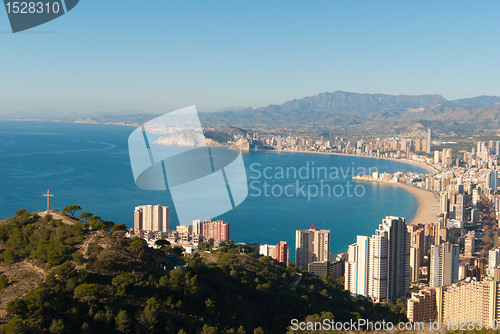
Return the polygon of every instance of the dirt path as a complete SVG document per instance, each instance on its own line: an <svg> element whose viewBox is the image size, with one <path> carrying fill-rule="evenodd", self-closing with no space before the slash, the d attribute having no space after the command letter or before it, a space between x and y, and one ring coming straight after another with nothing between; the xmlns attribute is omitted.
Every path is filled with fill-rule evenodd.
<svg viewBox="0 0 500 334"><path fill-rule="evenodd" d="M23 261L19 263L26 269L30 271L36 272L43 281L47 275L46 271L43 269L36 266L27 260L23 260Z"/></svg>
<svg viewBox="0 0 500 334"><path fill-rule="evenodd" d="M50 216L51 215L53 220L58 220L58 219L62 220L63 223L70 225L74 225L74 222L69 218L65 215L57 212L50 212ZM38 212L38 215L43 218L44 218L47 213L48 212Z"/></svg>

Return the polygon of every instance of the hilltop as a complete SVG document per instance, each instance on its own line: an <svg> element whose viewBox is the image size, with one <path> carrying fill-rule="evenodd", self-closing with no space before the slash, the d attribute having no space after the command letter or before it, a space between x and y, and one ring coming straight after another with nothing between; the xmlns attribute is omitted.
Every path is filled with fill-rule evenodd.
<svg viewBox="0 0 500 334"><path fill-rule="evenodd" d="M178 249L167 246L157 249L147 248L145 240L124 238L123 227L90 215L80 215L85 222L69 215L64 215L71 225L37 213L32 214L23 209L17 211L15 217L0 222L0 276L2 304L2 333L34 332L39 333L215 333L286 333L292 319L311 319L319 317L331 317L337 320L362 319L397 321L405 319L403 304L374 305L363 298L353 300L340 282L312 276L306 272L299 273L294 266L285 266L268 257L258 256L250 247L231 244L217 251L199 253L185 258L187 266L168 271L162 266L173 256L181 256ZM298 281L301 274L300 282L291 289L290 284Z"/></svg>

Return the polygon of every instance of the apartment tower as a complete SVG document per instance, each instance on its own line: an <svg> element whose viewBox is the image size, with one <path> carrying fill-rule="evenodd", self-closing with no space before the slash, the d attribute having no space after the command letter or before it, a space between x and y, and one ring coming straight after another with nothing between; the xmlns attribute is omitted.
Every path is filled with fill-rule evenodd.
<svg viewBox="0 0 500 334"><path fill-rule="evenodd" d="M143 205L135 208L134 213L134 229L137 230L158 231L165 232L169 232L169 207L165 206L157 205Z"/></svg>
<svg viewBox="0 0 500 334"><path fill-rule="evenodd" d="M330 230L317 230L313 224L310 229L296 230L296 251L295 255L296 259L296 266L306 271L308 267L308 264L313 262L332 261L332 256L330 253Z"/></svg>

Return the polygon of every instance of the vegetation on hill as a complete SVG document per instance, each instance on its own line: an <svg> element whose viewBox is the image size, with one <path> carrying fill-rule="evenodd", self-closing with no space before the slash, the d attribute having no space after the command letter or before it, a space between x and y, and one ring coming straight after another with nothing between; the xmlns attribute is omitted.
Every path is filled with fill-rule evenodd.
<svg viewBox="0 0 500 334"><path fill-rule="evenodd" d="M352 299L339 282L313 276L305 272L299 273L295 267L283 265L268 257L260 257L249 248L232 243L218 251L204 252L185 258L188 265L168 272L162 268L172 257L166 253L179 253L164 242L159 249L148 248L144 240L123 238L123 233L111 232L116 225L98 222L93 225L72 219L72 226L50 218L50 214L43 217L19 209L15 217L0 225L0 256L3 262L14 261L33 261L48 273L44 281L24 296L10 301L6 309L8 321L0 330L4 333L202 333L247 333L286 333L293 319L302 320L327 314L338 320L363 319L394 321L406 320L402 303L373 305L365 299ZM300 273L302 277L297 285L293 284ZM82 219L90 220L87 214ZM0 263L0 272L4 263Z"/></svg>
<svg viewBox="0 0 500 334"><path fill-rule="evenodd" d="M226 133L218 131L210 131L208 130L203 132L206 138L214 140L216 142L221 143L225 143L233 139L232 136Z"/></svg>

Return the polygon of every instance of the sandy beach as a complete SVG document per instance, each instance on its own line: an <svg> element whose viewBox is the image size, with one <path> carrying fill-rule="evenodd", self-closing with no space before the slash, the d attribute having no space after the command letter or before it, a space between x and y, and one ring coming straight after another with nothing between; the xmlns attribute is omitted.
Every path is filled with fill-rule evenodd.
<svg viewBox="0 0 500 334"><path fill-rule="evenodd" d="M439 212L439 201L433 193L429 191L404 184L397 182L393 183L384 183L387 184L392 184L403 188L409 191L414 194L417 198L419 202L419 207L416 215L412 221L407 224L427 224L431 223L436 219Z"/></svg>
<svg viewBox="0 0 500 334"><path fill-rule="evenodd" d="M362 155L352 154L348 154L332 152L324 152L308 151L304 151L300 150L300 151L276 150L269 150L269 152L280 152L301 153L322 154L347 156L363 158L375 159L390 160L399 162L411 165L420 167L420 168L424 169L431 174L437 173L437 170L427 164L411 160L405 159L401 159L385 157L381 157Z"/></svg>
<svg viewBox="0 0 500 334"><path fill-rule="evenodd" d="M419 224L417 223L427 224L432 223L436 218L439 211L439 200L432 192L397 182L385 182L383 183L401 187L414 194L417 198L419 203L419 207L416 215L412 221L406 224ZM420 167L432 174L436 172L433 168L426 164L411 160L369 156L349 154L324 152L302 151L276 151L279 152L288 152L307 153L324 154L339 155L357 157L375 159L391 160L403 163Z"/></svg>

